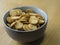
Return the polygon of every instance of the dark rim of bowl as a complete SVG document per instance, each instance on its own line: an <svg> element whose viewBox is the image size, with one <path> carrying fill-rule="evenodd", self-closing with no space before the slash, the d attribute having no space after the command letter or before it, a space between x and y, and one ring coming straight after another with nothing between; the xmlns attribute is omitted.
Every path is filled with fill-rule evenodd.
<svg viewBox="0 0 60 45"><path fill-rule="evenodd" d="M17 6L19 7L12 8L12 9L25 7L32 7L40 10L44 13L45 13L46 17L47 16L47 21L40 27L36 30L26 31L19 31L15 29L13 29L7 26L4 21L4 17L7 12L11 10L11 9L6 11L3 16L3 21L4 27L5 25L7 29L8 28L13 31L20 32L31 32L36 31L42 28L46 25L48 21L48 17L47 14L44 12L46 11L44 11L41 9L34 6Z"/></svg>

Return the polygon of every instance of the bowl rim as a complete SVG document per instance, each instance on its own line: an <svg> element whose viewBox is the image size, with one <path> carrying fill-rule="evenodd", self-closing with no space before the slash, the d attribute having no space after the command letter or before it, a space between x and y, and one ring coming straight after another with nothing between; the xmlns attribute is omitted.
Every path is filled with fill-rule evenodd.
<svg viewBox="0 0 60 45"><path fill-rule="evenodd" d="M16 6L18 7L14 7L10 9L5 12L2 18L3 22L3 25L10 30L17 32L32 32L37 31L45 26L48 22L48 17L47 13L40 8L38 8L34 6ZM8 12L13 9L18 8L22 8L23 7L29 7L38 9L43 12L46 16L47 18L46 23L45 23L40 27L36 30L26 31L19 31L15 29L13 29L7 26L4 21L4 17L6 14Z"/></svg>

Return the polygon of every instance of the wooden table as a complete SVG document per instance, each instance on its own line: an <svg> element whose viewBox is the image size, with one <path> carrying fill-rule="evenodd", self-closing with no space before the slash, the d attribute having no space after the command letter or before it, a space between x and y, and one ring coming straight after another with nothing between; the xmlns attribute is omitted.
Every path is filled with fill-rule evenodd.
<svg viewBox="0 0 60 45"><path fill-rule="evenodd" d="M13 8L13 7L22 6L35 6L44 10L48 15L48 23L47 28L45 32L45 36L43 42L40 44L38 45L60 45L60 0L0 0L0 45L23 45L21 44L20 44L9 37L6 32L4 28L4 26L2 22L2 17L7 10Z"/></svg>

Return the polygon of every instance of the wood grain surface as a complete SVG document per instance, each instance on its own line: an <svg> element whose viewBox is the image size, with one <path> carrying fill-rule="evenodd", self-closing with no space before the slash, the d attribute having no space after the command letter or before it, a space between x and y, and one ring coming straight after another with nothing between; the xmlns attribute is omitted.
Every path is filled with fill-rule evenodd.
<svg viewBox="0 0 60 45"><path fill-rule="evenodd" d="M17 7L17 6L35 6L44 10L48 14L48 25L47 25L47 28L45 32L45 36L43 42L40 44L39 45L60 45L60 0L0 0L0 45L22 45L21 43L19 43L10 38L6 32L3 24L3 25L2 18L4 14L7 10L13 8L13 7ZM36 43L36 42L35 43ZM29 45L29 44L28 44ZM37 44L36 44L37 45Z"/></svg>

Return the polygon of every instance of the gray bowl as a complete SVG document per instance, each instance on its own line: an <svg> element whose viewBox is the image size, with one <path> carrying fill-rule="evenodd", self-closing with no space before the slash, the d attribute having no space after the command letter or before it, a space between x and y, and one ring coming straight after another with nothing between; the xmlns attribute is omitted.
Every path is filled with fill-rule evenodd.
<svg viewBox="0 0 60 45"><path fill-rule="evenodd" d="M46 26L48 21L47 14L42 10L36 7L30 6L24 6L20 7L12 8L14 9L23 9L21 10L31 9L35 12L39 14L44 18L45 22L41 27L36 30L30 31L18 31L14 29L12 29L6 25L6 18L9 14L9 11L11 10L9 10L5 13L3 17L3 20L4 24L3 22L5 29L6 27L6 31L10 37L17 41L25 43L25 42L29 42L34 41L40 38L44 35L44 31L46 30Z"/></svg>

